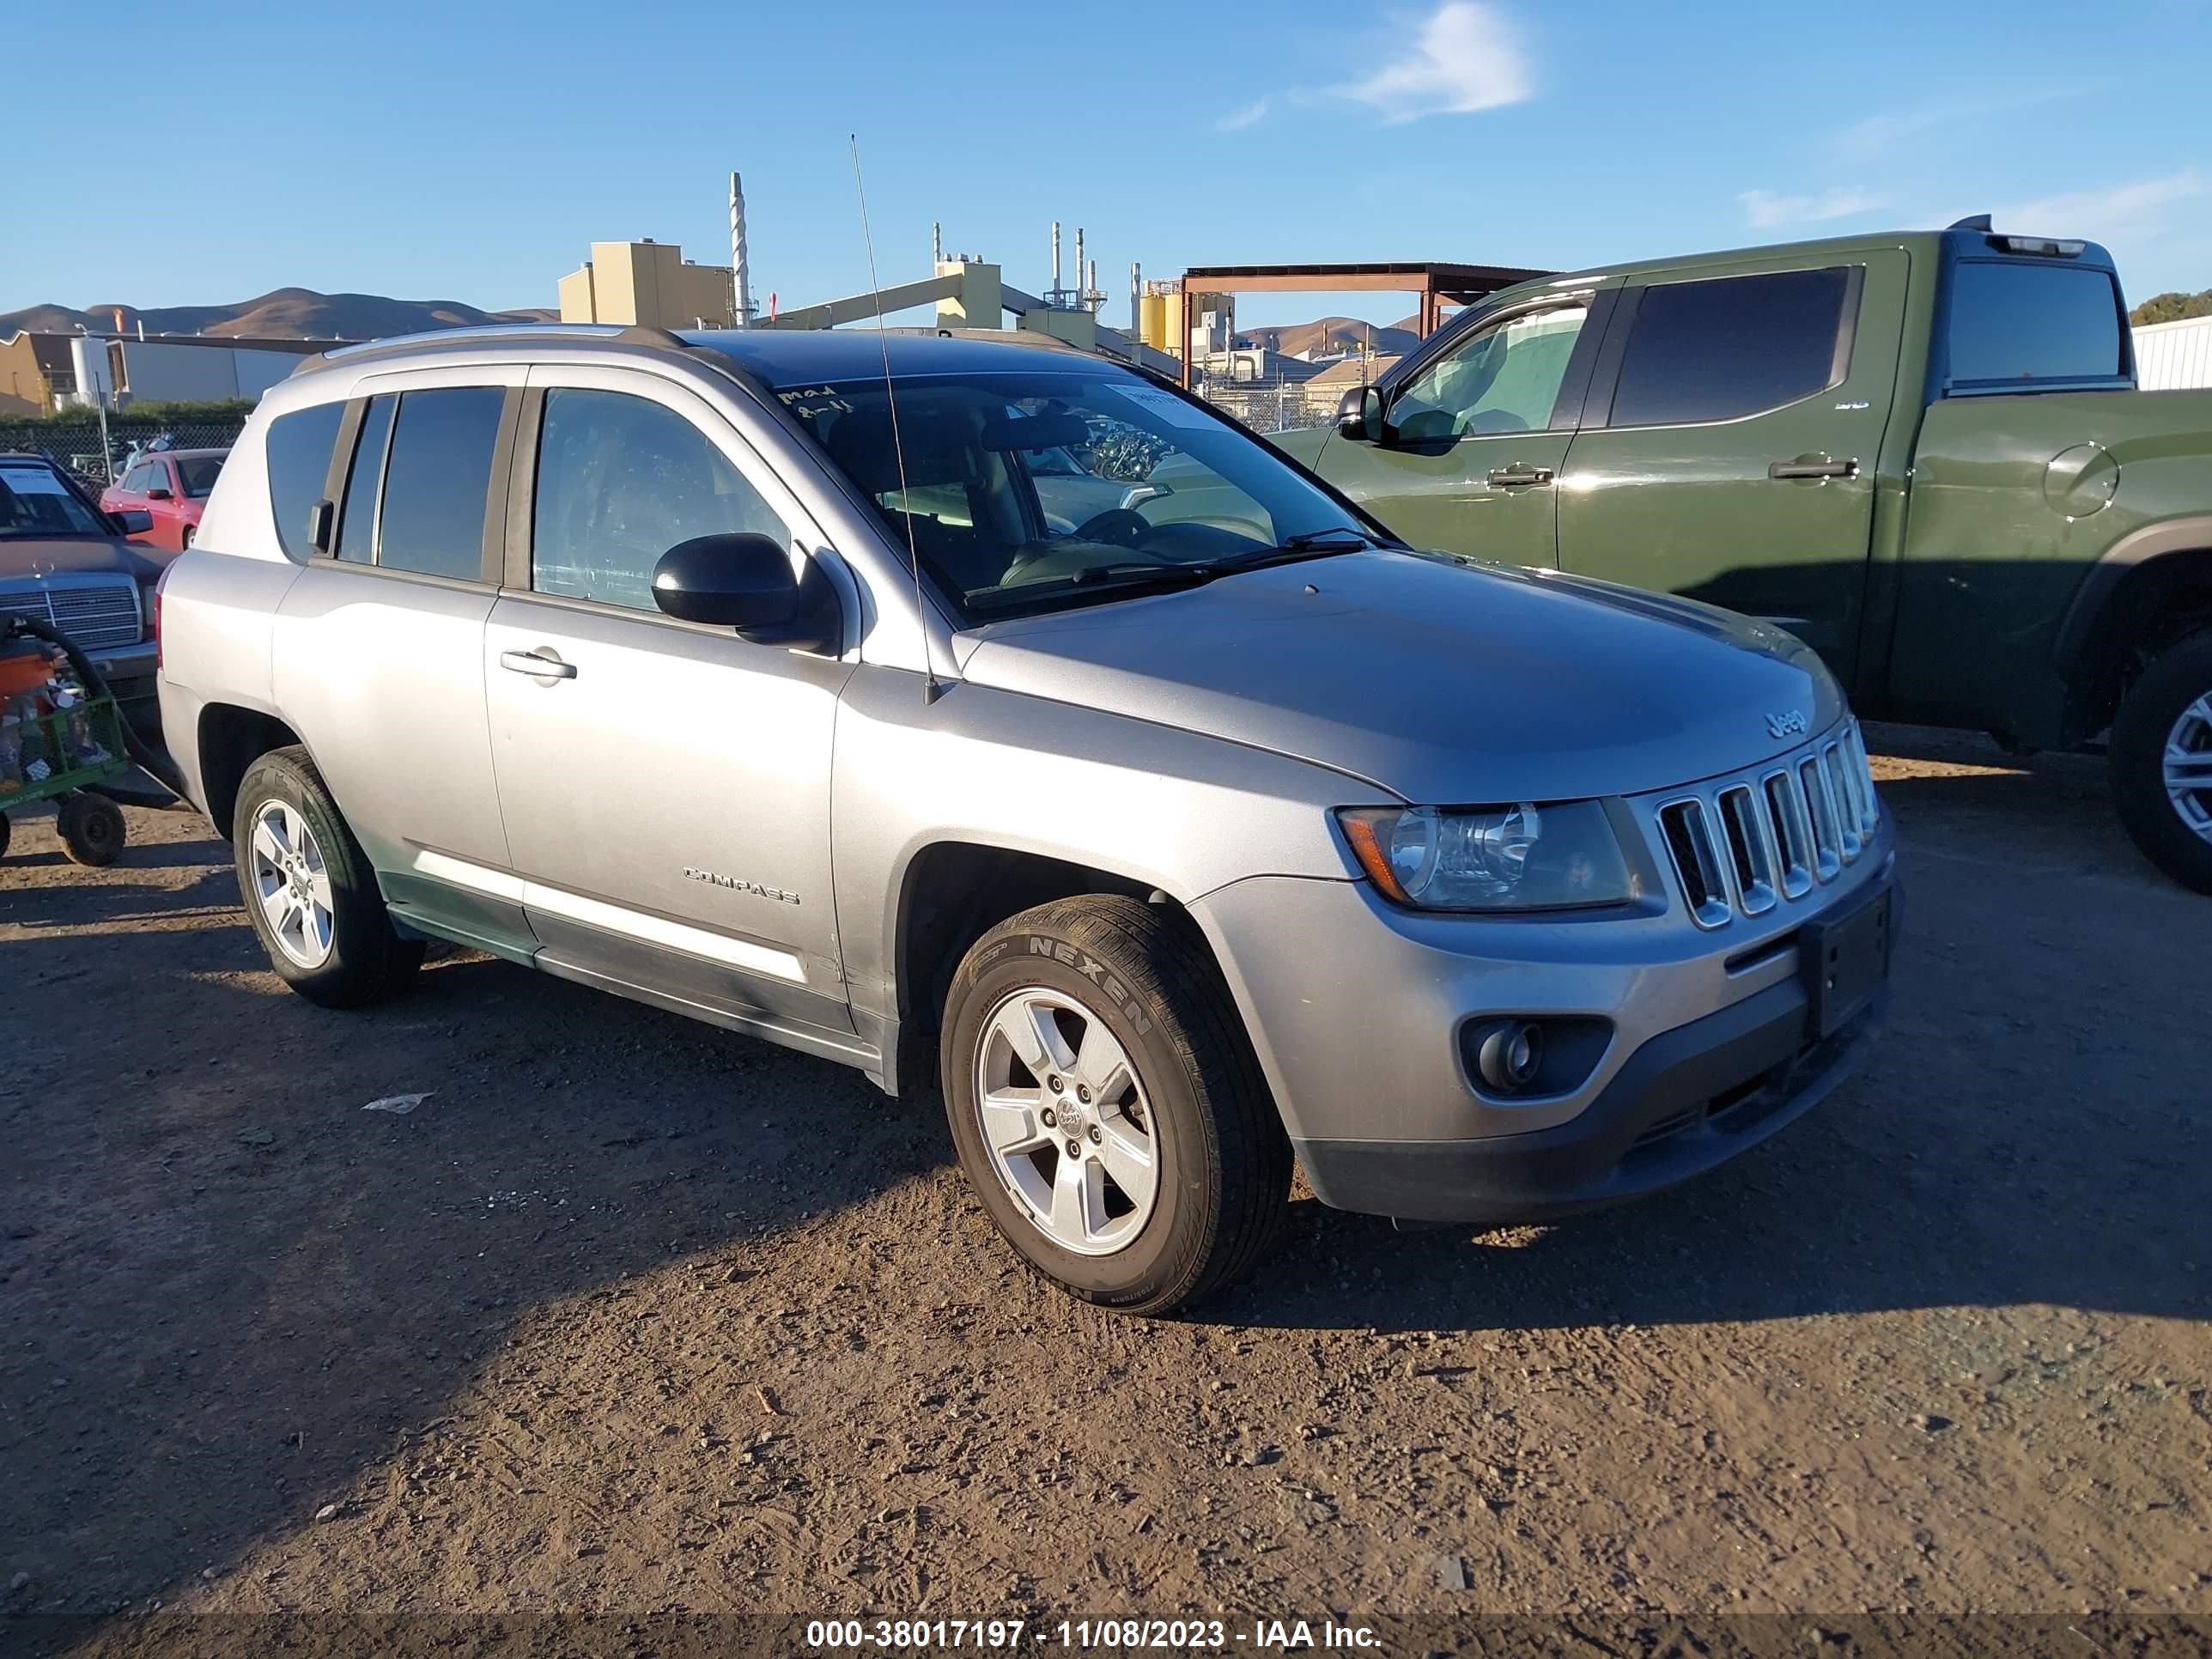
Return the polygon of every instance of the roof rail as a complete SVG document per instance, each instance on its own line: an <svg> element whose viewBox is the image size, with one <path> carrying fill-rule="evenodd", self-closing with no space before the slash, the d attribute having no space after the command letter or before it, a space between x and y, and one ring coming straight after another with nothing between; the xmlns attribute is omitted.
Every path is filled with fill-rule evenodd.
<svg viewBox="0 0 2212 1659"><path fill-rule="evenodd" d="M296 376L336 360L357 362L377 356L410 352L430 346L599 339L686 350L687 343L668 330L640 325L555 323L523 323L507 325L484 325L422 331L343 346L303 358L292 373Z"/></svg>

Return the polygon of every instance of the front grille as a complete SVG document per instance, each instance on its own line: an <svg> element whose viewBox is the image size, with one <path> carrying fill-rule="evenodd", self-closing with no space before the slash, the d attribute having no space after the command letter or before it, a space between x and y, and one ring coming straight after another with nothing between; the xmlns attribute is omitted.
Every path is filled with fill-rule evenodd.
<svg viewBox="0 0 2212 1659"><path fill-rule="evenodd" d="M1723 927L1738 916L1759 917L1826 884L1863 856L1880 822L1880 807L1856 723L1847 721L1837 736L1817 741L1773 765L1736 778L1724 779L1662 805L1657 814L1661 833L1693 920L1707 929Z"/></svg>
<svg viewBox="0 0 2212 1659"><path fill-rule="evenodd" d="M73 579L0 589L0 610L27 616L57 628L82 650L106 650L137 643L143 635L135 583L126 577L88 579Z"/></svg>

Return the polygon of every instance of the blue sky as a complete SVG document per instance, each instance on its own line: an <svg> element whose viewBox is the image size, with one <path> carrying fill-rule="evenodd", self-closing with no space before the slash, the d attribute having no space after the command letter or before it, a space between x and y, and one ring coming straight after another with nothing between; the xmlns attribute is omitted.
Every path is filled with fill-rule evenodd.
<svg viewBox="0 0 2212 1659"><path fill-rule="evenodd" d="M1283 0L1071 9L958 0L944 6L747 4L266 6L22 8L4 29L13 56L53 69L10 88L15 214L0 250L0 305L228 302L289 284L501 306L547 305L591 240L654 236L707 261L726 258L726 173L745 173L757 295L806 302L866 286L846 134L860 136L883 281L926 275L931 222L1032 292L1046 285L1049 219L1085 225L1118 323L1132 258L1158 276L1196 263L1444 258L1554 267L1997 213L2002 225L2106 240L2119 257L2130 295L2212 286L2212 9L2201 0L2142 0L2124 11L2073 3L1791 5L1703 0L1663 4ZM1290 296L1241 304L1244 321L1293 320L1332 308L1388 320L1411 308L1395 296Z"/></svg>

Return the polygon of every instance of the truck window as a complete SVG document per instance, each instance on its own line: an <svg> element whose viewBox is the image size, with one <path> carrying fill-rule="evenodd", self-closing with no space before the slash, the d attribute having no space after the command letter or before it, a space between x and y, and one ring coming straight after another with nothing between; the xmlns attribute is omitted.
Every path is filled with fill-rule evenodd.
<svg viewBox="0 0 2212 1659"><path fill-rule="evenodd" d="M1963 260L1953 268L1949 300L1948 390L2018 390L2024 383L2108 381L2127 375L2118 294L2112 274L2105 269L2041 261Z"/></svg>
<svg viewBox="0 0 2212 1659"><path fill-rule="evenodd" d="M272 420L265 441L266 467L272 513L281 546L289 556L305 559L313 550L309 539L313 510L323 495L333 448L344 405L333 402L297 410Z"/></svg>
<svg viewBox="0 0 2212 1659"><path fill-rule="evenodd" d="M1610 422L1614 427L1708 422L1736 418L1782 406L1839 382L1846 368L1838 348L1850 272L1830 268L1659 284L1643 289L1616 385Z"/></svg>
<svg viewBox="0 0 2212 1659"><path fill-rule="evenodd" d="M1588 315L1587 306L1579 303L1522 315L1481 330L1412 380L1394 399L1389 418L1401 438L1409 442L1433 441L1480 434L1544 430L1549 426L1573 350Z"/></svg>
<svg viewBox="0 0 2212 1659"><path fill-rule="evenodd" d="M410 391L401 397L393 428L378 524L377 562L380 567L467 580L483 580L483 532L492 468L505 392L495 386Z"/></svg>

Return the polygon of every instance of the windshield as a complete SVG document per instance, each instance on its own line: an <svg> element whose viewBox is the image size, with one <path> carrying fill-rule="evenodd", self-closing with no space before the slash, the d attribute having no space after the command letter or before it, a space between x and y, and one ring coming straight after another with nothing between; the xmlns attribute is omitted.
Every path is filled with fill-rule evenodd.
<svg viewBox="0 0 2212 1659"><path fill-rule="evenodd" d="M1155 576L1162 582L1197 578L1207 569L1322 538L1349 546L1374 534L1356 515L1242 429L1170 390L1113 368L1054 366L1031 370L902 378L896 383L896 445L882 380L790 387L777 393L839 469L884 514L896 546L911 541L921 562L972 621L1120 599Z"/></svg>
<svg viewBox="0 0 2212 1659"><path fill-rule="evenodd" d="M76 536L105 537L108 532L91 511L52 471L44 465L0 465L0 539Z"/></svg>
<svg viewBox="0 0 2212 1659"><path fill-rule="evenodd" d="M185 496L194 499L204 499L211 491L223 464L224 458L220 456L182 458L176 464Z"/></svg>

